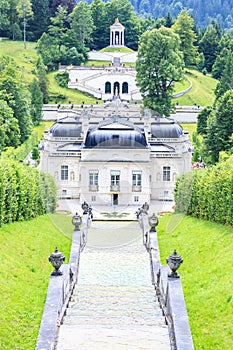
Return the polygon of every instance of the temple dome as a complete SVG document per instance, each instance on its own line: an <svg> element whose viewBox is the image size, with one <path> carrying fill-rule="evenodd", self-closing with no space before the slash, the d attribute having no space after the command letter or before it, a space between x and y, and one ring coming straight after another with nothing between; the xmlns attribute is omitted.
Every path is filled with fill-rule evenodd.
<svg viewBox="0 0 233 350"><path fill-rule="evenodd" d="M146 139L143 131L140 129L134 126L130 123L125 121L123 122L118 119L114 121L109 121L104 123L100 123L97 127L92 128L88 131L85 142L85 148L94 148L96 147L101 148L143 148L147 147Z"/></svg>
<svg viewBox="0 0 233 350"><path fill-rule="evenodd" d="M82 129L82 125L79 118L77 117L66 117L57 121L50 129L50 133L51 133L53 137L80 137L81 135Z"/></svg>
<svg viewBox="0 0 233 350"><path fill-rule="evenodd" d="M181 126L173 119L171 118L161 117L159 118L155 118L155 121L151 123L151 136L155 138L178 138L182 136L183 134L183 130Z"/></svg>

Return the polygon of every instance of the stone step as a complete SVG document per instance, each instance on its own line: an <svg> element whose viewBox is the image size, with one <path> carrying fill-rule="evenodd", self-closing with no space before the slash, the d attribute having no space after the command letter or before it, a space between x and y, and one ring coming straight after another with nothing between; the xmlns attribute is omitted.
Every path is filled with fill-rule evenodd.
<svg viewBox="0 0 233 350"><path fill-rule="evenodd" d="M96 316L92 317L83 315L83 316L68 315L65 319L63 325L71 325L82 326L84 325L100 327L105 326L116 328L116 329L122 326L132 326L136 325L145 326L151 326L152 328L157 327L161 327L165 326L164 318L159 318L155 314L154 317L150 316L151 317L131 317L133 316L128 317L124 315L114 316L110 315L100 316Z"/></svg>
<svg viewBox="0 0 233 350"><path fill-rule="evenodd" d="M109 300L109 302L103 301L102 302L98 300L97 301L93 300L91 302L87 299L86 301L72 302L70 302L68 310L69 309L77 309L82 310L87 308L90 310L102 310L109 309L114 310L125 309L129 308L131 310L150 310L152 309L157 310L158 308L151 303L147 303L143 301L137 303L133 303L129 301L126 299L123 301L113 300Z"/></svg>
<svg viewBox="0 0 233 350"><path fill-rule="evenodd" d="M119 308L115 308L103 307L102 309L98 308L94 309L85 308L81 308L79 309L78 307L74 308L69 308L67 311L66 315L69 316L88 316L93 318L102 317L109 317L110 314L112 318L113 317L126 316L126 317L139 318L145 317L146 318L153 317L151 318L158 317L159 313L157 312L153 309L149 308L137 309L134 308L132 309L129 304L128 308L130 309Z"/></svg>
<svg viewBox="0 0 233 350"><path fill-rule="evenodd" d="M139 287L137 286L97 286L79 285L75 289L75 290L72 300L68 307L64 324L70 324L83 325L81 324L98 325L132 325L136 324L145 325L164 325L164 319L158 306L154 293L155 293L152 286Z"/></svg>
<svg viewBox="0 0 233 350"><path fill-rule="evenodd" d="M145 327L138 326L128 327L119 327L115 329L107 326L103 327L90 326L80 327L69 325L63 325L60 331L59 338L59 342L56 350L80 350L78 349L87 350L137 350L150 350L154 349L159 350L171 350L170 345L167 340L167 331L166 327Z"/></svg>

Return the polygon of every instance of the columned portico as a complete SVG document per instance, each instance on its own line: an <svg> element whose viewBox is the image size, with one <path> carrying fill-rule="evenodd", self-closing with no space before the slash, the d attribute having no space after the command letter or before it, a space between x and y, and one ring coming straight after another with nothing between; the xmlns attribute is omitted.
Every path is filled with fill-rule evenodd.
<svg viewBox="0 0 233 350"><path fill-rule="evenodd" d="M120 47L124 46L124 30L125 28L119 21L117 17L114 24L110 26L110 46L122 46Z"/></svg>

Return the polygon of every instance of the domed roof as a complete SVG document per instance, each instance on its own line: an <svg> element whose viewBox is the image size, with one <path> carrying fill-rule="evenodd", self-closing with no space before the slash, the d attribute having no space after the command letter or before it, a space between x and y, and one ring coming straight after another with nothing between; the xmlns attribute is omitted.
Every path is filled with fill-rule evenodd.
<svg viewBox="0 0 233 350"><path fill-rule="evenodd" d="M120 23L118 18L116 18L114 24L111 25L110 28L119 27L126 28Z"/></svg>
<svg viewBox="0 0 233 350"><path fill-rule="evenodd" d="M113 120L100 123L98 127L90 128L86 136L85 145L86 148L96 148L94 147L103 148L143 148L147 147L147 144L145 136L142 130L134 126L130 123L125 121L123 122L120 118L113 121Z"/></svg>
<svg viewBox="0 0 233 350"><path fill-rule="evenodd" d="M178 138L183 135L183 130L181 126L173 119L171 118L162 117L160 118L156 118L154 122L151 123L151 136L155 138Z"/></svg>
<svg viewBox="0 0 233 350"><path fill-rule="evenodd" d="M50 133L52 133L53 137L80 137L82 130L82 126L79 118L77 117L64 117L66 118L62 118L55 123L50 129Z"/></svg>

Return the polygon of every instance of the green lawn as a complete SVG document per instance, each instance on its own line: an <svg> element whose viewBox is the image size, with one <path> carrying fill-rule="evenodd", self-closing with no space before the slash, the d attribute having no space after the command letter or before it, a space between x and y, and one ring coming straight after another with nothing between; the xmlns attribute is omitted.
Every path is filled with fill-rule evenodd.
<svg viewBox="0 0 233 350"><path fill-rule="evenodd" d="M33 77L34 77L33 72L38 56L35 49L36 43L28 42L26 46L26 49L24 49L24 45L23 41L18 41L2 40L4 41L0 41L0 56L3 55L7 55L12 56L21 70L23 74L23 75L26 79L26 81L32 81Z"/></svg>
<svg viewBox="0 0 233 350"><path fill-rule="evenodd" d="M73 229L71 222L71 217L59 214L53 214L39 217L30 221L12 223L4 226L0 230L0 251L1 269L0 280L1 290L0 307L1 311L0 316L0 348L6 350L31 350L35 348L37 338L44 306L50 274L53 269L48 261L48 257L54 250L56 246L63 252L68 263L71 241L71 237Z"/></svg>
<svg viewBox="0 0 233 350"><path fill-rule="evenodd" d="M191 70L186 70L185 75L185 77L191 80L192 82L192 87L191 91L184 95L176 99L174 99L174 101L179 103L179 105L189 106L193 106L194 104L202 106L208 106L212 105L215 99L214 91L217 83L218 82L215 78L214 80L210 75L204 75L201 73L197 71ZM177 89L176 87L176 91L177 93Z"/></svg>
<svg viewBox="0 0 233 350"><path fill-rule="evenodd" d="M85 104L95 104L97 100L97 99L91 96L86 95L75 89L64 88L59 86L56 82L53 75L57 74L57 70L56 72L51 72L48 74L49 84L49 89L50 95L49 102L52 103L59 103L63 104L66 103L81 104L84 100ZM97 102L101 103L101 100Z"/></svg>
<svg viewBox="0 0 233 350"><path fill-rule="evenodd" d="M229 350L233 349L233 309L232 266L233 236L233 228L184 216L180 214L170 215L160 218L158 229L159 243L162 264L166 265L166 258L172 253L174 249L181 255L184 261L179 271L181 276L182 282L195 348L197 350Z"/></svg>
<svg viewBox="0 0 233 350"><path fill-rule="evenodd" d="M133 52L135 51L127 47L118 48L116 47L106 47L102 49L101 48L100 52L117 52L126 53Z"/></svg>
<svg viewBox="0 0 233 350"><path fill-rule="evenodd" d="M174 87L175 89L174 88L174 93L182 92L183 91L189 87L190 86L190 82L188 80L186 76L185 78L180 81L175 83Z"/></svg>
<svg viewBox="0 0 233 350"><path fill-rule="evenodd" d="M192 135L195 130L196 132L196 127L197 127L196 123L181 123L181 127L182 126L184 131L188 130L186 131L188 131L190 135L190 139L192 139Z"/></svg>

